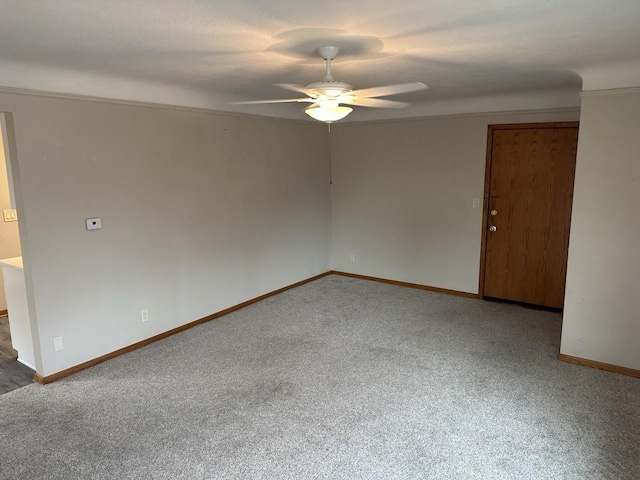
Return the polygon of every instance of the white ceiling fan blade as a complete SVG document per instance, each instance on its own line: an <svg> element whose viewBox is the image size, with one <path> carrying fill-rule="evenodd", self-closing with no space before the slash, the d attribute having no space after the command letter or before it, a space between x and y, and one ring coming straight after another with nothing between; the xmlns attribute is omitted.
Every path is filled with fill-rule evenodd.
<svg viewBox="0 0 640 480"><path fill-rule="evenodd" d="M410 83L400 84L356 90L350 93L354 94L358 97L378 97L398 94L422 90L428 88L427 85L421 82L412 82Z"/></svg>
<svg viewBox="0 0 640 480"><path fill-rule="evenodd" d="M282 99L258 100L252 101L243 101L231 102L231 104L241 105L260 104L286 103L292 103L296 102L300 103L305 102L315 102L315 100L311 98L305 97L306 98Z"/></svg>
<svg viewBox="0 0 640 480"><path fill-rule="evenodd" d="M372 98L368 98L357 98L350 100L340 101L340 103L351 105L367 107L382 108L402 108L407 107L409 103L382 99Z"/></svg>
<svg viewBox="0 0 640 480"><path fill-rule="evenodd" d="M307 95L307 89L301 85L291 84L281 83L283 84L276 84L276 86L292 91L293 91Z"/></svg>

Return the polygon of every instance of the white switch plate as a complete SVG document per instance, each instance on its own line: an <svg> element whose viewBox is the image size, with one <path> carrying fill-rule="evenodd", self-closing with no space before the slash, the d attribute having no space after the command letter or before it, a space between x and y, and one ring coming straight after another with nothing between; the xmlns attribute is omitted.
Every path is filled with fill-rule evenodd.
<svg viewBox="0 0 640 480"><path fill-rule="evenodd" d="M149 314L148 309L145 309L141 310L141 315L142 323L148 322L149 320Z"/></svg>
<svg viewBox="0 0 640 480"><path fill-rule="evenodd" d="M353 255L350 255L350 263L354 263L356 262L355 255L351 254Z"/></svg>
<svg viewBox="0 0 640 480"><path fill-rule="evenodd" d="M97 217L95 218L90 218L85 220L87 230L91 230L100 229L102 225L101 224L101 218Z"/></svg>
<svg viewBox="0 0 640 480"><path fill-rule="evenodd" d="M17 214L16 210L12 209L8 209L10 210L3 210L4 220L6 222L13 222L17 221Z"/></svg>
<svg viewBox="0 0 640 480"><path fill-rule="evenodd" d="M57 337L53 338L54 350L56 352L60 351L64 349L63 339L62 336Z"/></svg>
<svg viewBox="0 0 640 480"><path fill-rule="evenodd" d="M480 208L480 198L473 198L473 208Z"/></svg>

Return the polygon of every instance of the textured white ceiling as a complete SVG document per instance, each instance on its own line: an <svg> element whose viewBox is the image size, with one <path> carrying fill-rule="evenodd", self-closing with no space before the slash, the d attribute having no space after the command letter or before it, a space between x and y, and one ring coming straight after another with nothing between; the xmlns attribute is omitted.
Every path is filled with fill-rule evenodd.
<svg viewBox="0 0 640 480"><path fill-rule="evenodd" d="M357 89L418 80L429 84L429 90L392 97L413 103L405 110L358 109L347 119L357 120L450 113L578 105L578 92L583 88L614 88L640 85L640 0L399 0L299 1L127 0L0 0L0 86L23 88L200 107L304 119L302 104L230 106L229 101L280 98L297 95L274 87L274 83L308 84L323 77L324 65L313 49L331 43L343 48L334 66L334 76Z"/></svg>

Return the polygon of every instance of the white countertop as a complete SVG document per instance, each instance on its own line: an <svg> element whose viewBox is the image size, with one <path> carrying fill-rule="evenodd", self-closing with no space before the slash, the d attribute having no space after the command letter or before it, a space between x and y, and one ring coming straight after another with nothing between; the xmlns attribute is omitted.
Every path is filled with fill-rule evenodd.
<svg viewBox="0 0 640 480"><path fill-rule="evenodd" d="M8 267L21 271L23 271L23 264L22 257L20 256L18 257L8 258L0 260L0 266L4 267Z"/></svg>

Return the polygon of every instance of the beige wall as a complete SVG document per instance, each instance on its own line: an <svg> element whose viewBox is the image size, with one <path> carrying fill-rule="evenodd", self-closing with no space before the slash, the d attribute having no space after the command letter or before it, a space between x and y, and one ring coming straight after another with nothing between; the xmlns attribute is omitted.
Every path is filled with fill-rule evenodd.
<svg viewBox="0 0 640 480"><path fill-rule="evenodd" d="M626 93L591 95L583 97L569 256L561 353L636 369L640 369L640 256L638 250L640 246L640 89Z"/></svg>
<svg viewBox="0 0 640 480"><path fill-rule="evenodd" d="M45 376L330 269L330 233L329 147L326 127L320 124L58 98L0 94L0 106L9 105L13 111L20 193L23 204L24 229L31 279L41 354L38 371ZM102 230L85 231L84 219L95 216L102 217ZM52 338L62 335L66 349L54 354ZM149 309L150 322L141 324L140 309Z"/></svg>
<svg viewBox="0 0 640 480"><path fill-rule="evenodd" d="M579 111L574 110L565 112L470 116L354 124L338 124L332 128L332 269L472 293L478 293L482 208L473 209L473 198L483 197L486 156L487 128L489 124L519 123L578 120ZM350 263L350 255L355 255L356 263Z"/></svg>
<svg viewBox="0 0 640 480"><path fill-rule="evenodd" d="M333 125L332 139L333 186L329 189L329 145L325 126L312 123L12 94L0 94L0 110L12 111L15 128L18 195L22 210L23 242L29 257L27 277L32 280L40 374L48 375L331 268L462 291L477 293L482 210L472 208L472 199L483 194L487 124L577 120L578 111L456 117ZM637 368L638 304L630 289L637 284L639 267L627 253L638 241L637 216L637 154L638 94L627 97L586 97L582 120L562 352ZM102 216L103 229L87 233L84 218ZM63 335L66 350L54 354L52 338ZM142 325L139 310L148 307L151 321ZM598 307L598 302L611 307L608 318ZM597 247L599 261L589 260ZM598 190L598 202L589 195Z"/></svg>
<svg viewBox="0 0 640 480"><path fill-rule="evenodd" d="M13 208L11 204L9 189L4 149L4 140L2 136L2 129L0 129L0 259L15 257L20 255L20 246L18 228L18 222L4 222L4 218L1 211ZM4 310L7 308L4 287L3 289L2 269L0 269L0 310Z"/></svg>

